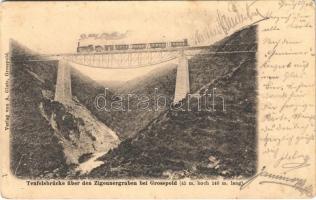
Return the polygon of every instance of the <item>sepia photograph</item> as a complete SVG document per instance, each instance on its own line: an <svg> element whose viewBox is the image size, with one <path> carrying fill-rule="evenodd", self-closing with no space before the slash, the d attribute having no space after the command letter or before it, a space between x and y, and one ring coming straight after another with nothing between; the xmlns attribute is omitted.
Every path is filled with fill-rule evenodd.
<svg viewBox="0 0 316 200"><path fill-rule="evenodd" d="M14 180L22 190L15 192L13 184L7 191L10 197L30 197L21 195L40 187L53 191L63 190L64 196L45 196L50 197L69 197L67 191L76 186L83 187L82 194L90 186L99 188L101 194L112 187L120 187L107 194L107 198L121 197L119 191L125 187L152 187L143 197L157 198L166 197L176 198L253 197L257 198L286 197L312 197L315 193L315 76L315 56L314 3L310 1L276 1L266 4L262 1L241 1L99 2L5 2L1 4L2 77L1 122L4 133L1 137L2 148L8 153L1 161L3 170L1 184ZM195 196L182 196L180 190L191 190L185 187L197 188ZM270 188L276 193L270 195L263 191ZM159 195L164 185L169 192ZM38 197L45 197L43 190ZM143 196L139 192L135 197Z"/></svg>

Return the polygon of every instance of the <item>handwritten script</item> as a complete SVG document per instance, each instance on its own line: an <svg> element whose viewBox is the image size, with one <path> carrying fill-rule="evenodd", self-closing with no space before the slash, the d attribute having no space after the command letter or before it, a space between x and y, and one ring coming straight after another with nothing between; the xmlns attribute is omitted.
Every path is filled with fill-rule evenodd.
<svg viewBox="0 0 316 200"><path fill-rule="evenodd" d="M259 93L259 163L261 167L264 166L261 171L246 182L240 189L247 187L257 179L260 179L259 185L266 184L273 184L282 187L291 188L307 196L312 196L313 191L315 165L314 161L315 137L315 98L314 35L313 27L314 21L313 3L306 1L293 0L291 1L279 1L275 7L268 20L260 23L259 36L259 49L260 53L259 58L258 75ZM267 172L267 168L272 172Z"/></svg>
<svg viewBox="0 0 316 200"><path fill-rule="evenodd" d="M309 185L306 184L306 179L293 177L295 178L285 176L283 175L273 174L269 172L266 171L266 167L263 167L261 171L254 176L249 179L240 186L240 190L243 190L256 180L258 179L259 180L259 184L273 184L280 185L292 188L300 192L300 194L305 195L309 197L313 197L313 190L312 192L313 187L311 184Z"/></svg>

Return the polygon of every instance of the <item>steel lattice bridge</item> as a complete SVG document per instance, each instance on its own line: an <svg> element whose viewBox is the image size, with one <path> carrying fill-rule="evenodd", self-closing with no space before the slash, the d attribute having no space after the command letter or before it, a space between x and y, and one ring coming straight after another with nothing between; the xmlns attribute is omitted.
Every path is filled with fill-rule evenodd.
<svg viewBox="0 0 316 200"><path fill-rule="evenodd" d="M238 51L210 51L210 46L187 46L183 47L174 47L151 49L131 50L133 49L125 50L119 50L89 53L70 53L62 54L42 55L38 56L42 59L24 59L23 62L31 62L53 60L59 60L55 96L55 100L64 103L69 103L72 99L70 69L73 64L77 64L83 66L92 68L113 69L128 69L146 67L157 65L173 60L178 59L176 83L174 99L174 103L177 103L186 97L190 90L188 62L189 58L196 55L219 54L233 54L256 53L256 50ZM239 44L237 45L230 45L233 46L240 46L248 44Z"/></svg>

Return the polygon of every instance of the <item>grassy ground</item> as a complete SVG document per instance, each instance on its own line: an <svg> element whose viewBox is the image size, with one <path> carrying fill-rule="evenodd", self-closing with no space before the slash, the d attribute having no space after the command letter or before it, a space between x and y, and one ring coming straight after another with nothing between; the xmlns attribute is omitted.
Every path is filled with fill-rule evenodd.
<svg viewBox="0 0 316 200"><path fill-rule="evenodd" d="M11 53L12 57L10 94L11 102L11 165L12 173L21 178L52 178L75 177L74 169L82 155L98 152L105 152L117 145L118 141L114 132L102 123L87 109L75 99L66 105L59 102L54 101L54 95L58 62L56 61L26 61L30 59L35 60L41 60L41 58L31 51L13 41L11 44ZM78 78L73 81L75 87L71 88L76 95L83 91L87 93L93 89L98 88L92 83L87 83Z"/></svg>
<svg viewBox="0 0 316 200"><path fill-rule="evenodd" d="M124 110L118 110L110 109L108 112L97 110L94 103L96 95L104 94L104 88L106 87L90 79L76 70L72 69L72 83L73 95L77 97L79 101L83 103L97 118L116 132L117 132L122 140L133 136L136 134L166 109L156 111L152 109L155 107L153 99L156 98L155 89L156 87L158 90L157 94L166 97L167 104L171 103L174 95L175 85L176 70L175 66L165 66L163 69L155 70L144 77L129 81L122 86L114 90L111 88L108 89L106 98L109 105L112 102L115 95L120 95L123 99L123 104ZM150 111L147 109L137 109L138 104L143 96L148 96L150 100ZM129 107L131 111L127 112L127 96L128 94L132 95L129 101ZM144 108L144 104L138 106Z"/></svg>
<svg viewBox="0 0 316 200"><path fill-rule="evenodd" d="M53 85L55 84L50 80L55 80L57 62L19 62L26 55L31 56L32 52L12 41L11 48L12 59L11 72L10 98L11 104L11 122L10 120L11 132L10 139L11 167L12 173L18 177L27 178L36 178L48 175L54 177L62 177L66 176L68 169L65 159L62 146L59 143L51 127L39 112L39 105L44 99L42 92L43 88L54 90ZM34 75L35 71L39 76Z"/></svg>
<svg viewBox="0 0 316 200"><path fill-rule="evenodd" d="M244 54L233 54L225 55L221 54L198 56L189 61L191 85L191 91L203 94L207 88L210 92L215 87L217 93L224 97L227 111L222 112L222 105L217 98L216 111L198 111L197 101L191 101L191 111L178 111L168 110L162 113L135 136L124 141L115 149L101 158L106 163L90 172L90 177L99 178L154 177L158 178L207 177L221 176L226 177L247 177L253 175L256 170L256 152L257 148L256 129L256 105L257 91L256 68L256 53L246 53ZM243 50L256 50L256 27L250 27L235 34L218 43L216 47L211 46L210 50L218 49L222 50L231 50L237 47L228 44L249 43L247 46L243 45L236 49ZM207 72L215 69L214 76L210 77ZM181 103L188 104L188 98Z"/></svg>

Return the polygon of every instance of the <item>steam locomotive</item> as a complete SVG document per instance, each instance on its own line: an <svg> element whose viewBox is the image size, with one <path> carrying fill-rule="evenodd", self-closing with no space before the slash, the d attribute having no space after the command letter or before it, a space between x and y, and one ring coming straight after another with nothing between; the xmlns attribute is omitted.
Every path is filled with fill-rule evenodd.
<svg viewBox="0 0 316 200"><path fill-rule="evenodd" d="M153 43L145 43L125 44L105 45L95 45L91 44L84 46L80 46L80 42L78 42L77 53L84 53L103 52L121 50L134 50L153 49L161 49L171 47L183 47L188 46L188 41L189 40L185 39L182 41L163 42Z"/></svg>

